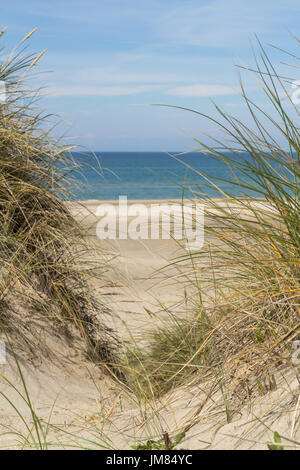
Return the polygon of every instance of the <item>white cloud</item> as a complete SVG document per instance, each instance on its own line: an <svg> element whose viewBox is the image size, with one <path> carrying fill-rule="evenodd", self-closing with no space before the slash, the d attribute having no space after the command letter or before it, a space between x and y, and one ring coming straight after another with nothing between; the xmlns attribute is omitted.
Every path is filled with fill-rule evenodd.
<svg viewBox="0 0 300 470"><path fill-rule="evenodd" d="M300 4L295 0L263 0L254 0L247 2L243 0L222 0L202 1L189 0L182 2L180 6L176 5L169 11L160 16L156 21L156 32L164 41L168 41L174 44L182 44L195 46L220 48L237 47L248 43L250 34L257 33L260 37L264 35L274 38L274 30L276 30L276 37L278 41L281 34L286 35L285 25L292 23L295 17L300 11Z"/></svg>
<svg viewBox="0 0 300 470"><path fill-rule="evenodd" d="M70 85L72 86L59 87L55 87L48 89L46 93L46 97L88 96L114 96L131 95L150 92L160 87L154 85L124 86L96 86L86 85L88 86L80 85Z"/></svg>
<svg viewBox="0 0 300 470"><path fill-rule="evenodd" d="M232 88L234 87L219 85L204 85L198 84L196 85L192 85L180 86L167 90L165 93L170 95L177 96L203 97L220 96L238 94L239 90Z"/></svg>
<svg viewBox="0 0 300 470"><path fill-rule="evenodd" d="M47 96L53 97L64 96L110 96L133 95L142 93L146 93L157 90L164 90L169 87L181 84L195 82L196 78L192 76L164 71L152 72L145 69L145 72L139 71L139 67L133 67L131 62L123 61L116 61L116 63L111 65L104 65L101 67L85 67L77 71L69 70L62 67L52 75L52 81L46 89Z"/></svg>
<svg viewBox="0 0 300 470"><path fill-rule="evenodd" d="M77 81L84 82L102 84L125 84L130 83L151 84L165 84L190 82L196 79L195 78L187 75L180 75L177 73L147 73L135 72L133 68L127 64L123 66L116 66L94 67L83 69L72 75L72 79ZM126 65L130 69L126 71Z"/></svg>

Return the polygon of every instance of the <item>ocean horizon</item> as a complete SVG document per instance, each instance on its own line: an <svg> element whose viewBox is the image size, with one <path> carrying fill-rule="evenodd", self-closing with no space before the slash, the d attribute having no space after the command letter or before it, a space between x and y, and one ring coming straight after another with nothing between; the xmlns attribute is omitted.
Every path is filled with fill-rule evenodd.
<svg viewBox="0 0 300 470"><path fill-rule="evenodd" d="M238 187L228 183L223 179L233 180L233 176L230 172L228 165L200 152L195 152L183 155L178 152L123 152L98 152L72 153L73 160L81 167L74 174L74 184L72 190L73 200L89 201L94 200L118 200L120 196L127 196L128 200L144 200L177 199L196 197L225 197L222 193L208 183L202 175L203 173L220 186L221 191L236 195L255 196L253 191L246 194Z"/></svg>

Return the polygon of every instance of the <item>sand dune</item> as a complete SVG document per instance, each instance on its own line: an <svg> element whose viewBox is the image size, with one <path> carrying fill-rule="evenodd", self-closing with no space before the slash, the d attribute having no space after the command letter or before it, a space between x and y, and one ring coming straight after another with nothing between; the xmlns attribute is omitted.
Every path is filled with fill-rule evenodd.
<svg viewBox="0 0 300 470"><path fill-rule="evenodd" d="M56 337L48 336L47 341L60 357L59 363L54 364L52 360L44 360L39 365L18 357L35 410L46 424L51 414L48 438L54 447L73 445L77 442L89 448L99 448L106 447L127 449L138 442L142 442L149 438L160 438L162 429L173 436L185 430L185 437L178 447L185 449L266 449L266 442L272 440L275 430L290 439L300 439L299 406L299 387L295 373L292 369L281 376L280 371L276 377L276 390L254 400L233 416L229 424L221 391L210 383L198 383L197 378L191 383L172 391L141 408L134 397L124 387L102 372L83 356L80 337L71 347ZM80 205L70 204L72 211L85 227L92 242L103 247L107 260L111 260L102 279L94 282L95 293L112 309L111 325L123 341L143 344L145 333L170 315L188 315L193 306L193 290L188 275L180 284L175 281L181 273L174 267L165 268L171 260L183 253L184 249L175 240L100 240L95 237L95 212L98 202L91 202ZM17 413L2 395L0 402L0 409L3 424L7 430L21 429L26 434L25 427ZM30 422L30 409L22 397L2 380L2 390L17 407ZM9 356L7 364L1 366L1 374L14 383L24 396L24 390L13 357ZM4 433L3 426L0 444L5 448L16 445L16 435ZM290 441L285 441L285 447L295 445ZM239 380L238 368L234 380Z"/></svg>

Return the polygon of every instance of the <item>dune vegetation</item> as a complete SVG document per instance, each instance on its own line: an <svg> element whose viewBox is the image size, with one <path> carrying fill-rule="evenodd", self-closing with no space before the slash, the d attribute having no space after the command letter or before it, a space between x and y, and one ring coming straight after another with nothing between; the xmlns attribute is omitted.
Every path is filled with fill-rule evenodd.
<svg viewBox="0 0 300 470"><path fill-rule="evenodd" d="M203 249L173 260L174 264L186 261L181 273L188 271L197 291L194 313L189 319L178 319L171 315L168 320L149 336L149 350L134 349L130 357L132 367L140 369L144 391L150 396L158 396L187 381L222 390L228 423L242 405L249 402L253 396L261 396L276 388L276 374L282 375L291 368L298 378L297 368L292 360L295 345L300 336L300 238L299 234L300 220L300 169L299 110L292 100L288 89L291 82L278 75L260 42L255 70L247 71L254 74L263 94L267 99L264 108L249 99L241 81L241 98L249 112L250 124L246 124L234 116L228 114L214 104L217 117L204 116L200 111L172 106L177 109L195 113L201 118L210 120L224 135L222 142L211 137L211 145L194 138L195 149L228 166L228 175L222 180L198 172L194 175L203 183L192 197L205 205L205 223L206 243ZM213 186L221 199L203 198L203 184ZM222 189L223 182L232 189L225 193Z"/></svg>
<svg viewBox="0 0 300 470"><path fill-rule="evenodd" d="M28 77L34 69L42 54L28 56L24 50L25 43L31 36L31 32L11 53L1 65L0 78L6 89L6 100L1 104L0 145L0 221L1 225L0 256L1 271L0 282L0 294L1 324L13 344L15 351L22 351L40 357L49 352L39 331L47 329L65 336L70 342L73 330L79 331L86 345L86 351L101 361L112 362L113 341L101 320L101 312L105 308L96 301L87 281L93 275L92 268L83 261L83 256L89 249L81 227L66 207L64 201L71 197L71 172L80 166L80 162L75 162L69 151L71 147L65 147L63 143L52 137L49 128L53 123L50 116L41 114L36 105L38 93L27 88Z"/></svg>

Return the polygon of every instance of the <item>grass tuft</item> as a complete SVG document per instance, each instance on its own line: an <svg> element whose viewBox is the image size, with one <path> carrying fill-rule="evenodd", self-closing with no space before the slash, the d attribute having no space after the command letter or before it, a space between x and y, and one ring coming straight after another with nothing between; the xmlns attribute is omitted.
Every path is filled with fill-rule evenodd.
<svg viewBox="0 0 300 470"><path fill-rule="evenodd" d="M276 389L275 375L287 367L294 367L291 360L293 341L300 338L300 187L300 141L297 120L300 111L292 102L285 84L277 73L262 45L258 42L255 76L265 98L265 108L254 102L247 94L241 81L241 97L249 115L250 124L240 121L237 117L230 115L213 102L217 117L206 116L200 111L174 106L170 107L196 113L201 119L210 120L216 127L216 136L222 132L225 136L222 141L212 137L210 145L195 138L196 150L227 166L228 171L223 178L211 177L194 170L196 177L200 180L199 189L193 194L194 202L205 204L205 247L199 251L192 251L173 262L179 264L186 260L187 272L193 267L196 291L203 301L199 309L184 322L172 317L165 328L152 331L148 350L135 352L135 357L144 369L146 389L154 383L155 392L161 394L187 379L202 383L210 379L217 383L223 395L229 422L233 411L252 396ZM203 190L208 184L219 193L220 199L203 198ZM223 183L229 188L225 193L222 189ZM205 323L198 320L204 316Z"/></svg>
<svg viewBox="0 0 300 470"><path fill-rule="evenodd" d="M82 229L69 211L65 201L72 198L72 171L79 171L81 163L73 159L69 146L52 136L49 127L53 120L47 115L41 114L37 109L38 92L29 90L26 85L30 75L36 67L41 54L25 56L23 48L31 33L24 39L0 65L0 80L6 84L6 101L0 105L0 254L0 317L7 334L12 338L15 350L29 351L31 355L41 356L45 353L46 343L42 341L42 334L48 329L71 342L75 330L80 332L86 343L87 352L94 360L111 364L116 362L111 331L104 326L102 315L107 309L97 300L89 287L88 281L94 272L83 257L90 249Z"/></svg>

